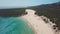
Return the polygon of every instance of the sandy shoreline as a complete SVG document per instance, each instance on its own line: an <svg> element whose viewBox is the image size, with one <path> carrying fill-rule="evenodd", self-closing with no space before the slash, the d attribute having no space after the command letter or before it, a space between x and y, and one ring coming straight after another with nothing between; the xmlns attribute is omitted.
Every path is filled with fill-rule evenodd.
<svg viewBox="0 0 60 34"><path fill-rule="evenodd" d="M31 13L35 13L33 12L34 10L29 11L31 10L27 10L30 12L26 15L20 17L23 17L21 18L28 22L29 26L31 26L35 33L36 34L55 34L52 28L47 25L42 19L41 17Z"/></svg>
<svg viewBox="0 0 60 34"><path fill-rule="evenodd" d="M42 19L39 18L40 20L37 21L37 20L35 20L35 18L31 18L34 19L34 20L28 19L29 17L26 17L26 16L25 17L22 17L26 22L28 22L29 25L34 30L35 34L50 34L54 32L49 32L52 31L47 25L47 24L44 23L44 21L42 21ZM48 33L46 31L48 31ZM38 17L37 17L38 18ZM26 19L27 18L27 19ZM40 21L41 21L41 22ZM43 23L42 23L43 22ZM47 26L47 27L46 26ZM44 32L43 32L44 31Z"/></svg>
<svg viewBox="0 0 60 34"><path fill-rule="evenodd" d="M24 17L21 17L28 25L34 32L35 33L36 33L34 28L33 27L30 23L31 22L27 21Z"/></svg>

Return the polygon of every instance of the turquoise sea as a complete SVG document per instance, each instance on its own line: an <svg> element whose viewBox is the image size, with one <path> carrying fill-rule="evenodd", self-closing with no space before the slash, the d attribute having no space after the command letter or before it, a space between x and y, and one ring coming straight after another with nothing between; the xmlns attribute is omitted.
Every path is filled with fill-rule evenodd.
<svg viewBox="0 0 60 34"><path fill-rule="evenodd" d="M34 34L34 30L33 32L32 28L30 28L26 22L20 18L19 19L15 17L9 17L5 18L7 17L3 18L5 17L0 17L0 34Z"/></svg>

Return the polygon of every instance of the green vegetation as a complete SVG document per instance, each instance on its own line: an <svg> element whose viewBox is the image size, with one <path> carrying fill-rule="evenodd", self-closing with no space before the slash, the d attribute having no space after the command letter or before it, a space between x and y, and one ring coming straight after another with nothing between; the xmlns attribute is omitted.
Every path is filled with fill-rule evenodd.
<svg viewBox="0 0 60 34"><path fill-rule="evenodd" d="M14 9L0 9L0 16L5 17L15 17L20 16L25 14L25 9L20 8L16 8Z"/></svg>
<svg viewBox="0 0 60 34"><path fill-rule="evenodd" d="M37 6L32 8L32 9L36 10L36 14L40 16L43 15L49 18L51 21L56 23L56 25L57 23L56 28L57 26L60 31L60 2L57 3L49 4Z"/></svg>

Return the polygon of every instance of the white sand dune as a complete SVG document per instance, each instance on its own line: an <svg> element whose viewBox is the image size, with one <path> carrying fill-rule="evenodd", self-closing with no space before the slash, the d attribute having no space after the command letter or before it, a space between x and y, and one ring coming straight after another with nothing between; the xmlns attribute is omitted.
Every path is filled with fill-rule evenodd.
<svg viewBox="0 0 60 34"><path fill-rule="evenodd" d="M49 25L45 23L42 19L42 18L34 14L36 12L34 10L28 9L25 11L29 13L28 14L21 17L24 19L29 22L27 23L32 27L35 32L35 34L55 34L52 28L48 26Z"/></svg>

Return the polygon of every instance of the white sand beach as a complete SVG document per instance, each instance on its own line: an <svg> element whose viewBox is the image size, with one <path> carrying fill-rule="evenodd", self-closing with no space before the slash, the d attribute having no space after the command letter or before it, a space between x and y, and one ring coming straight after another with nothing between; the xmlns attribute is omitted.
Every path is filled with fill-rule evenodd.
<svg viewBox="0 0 60 34"><path fill-rule="evenodd" d="M29 13L28 14L21 17L23 19L28 22L28 24L32 27L35 32L35 34L55 34L52 28L47 25L49 24L47 24L43 21L41 17L34 14L36 12L34 10L28 9L25 11Z"/></svg>

